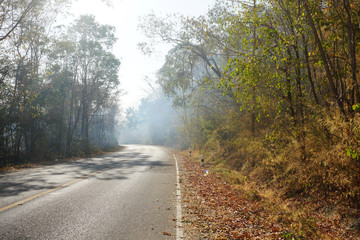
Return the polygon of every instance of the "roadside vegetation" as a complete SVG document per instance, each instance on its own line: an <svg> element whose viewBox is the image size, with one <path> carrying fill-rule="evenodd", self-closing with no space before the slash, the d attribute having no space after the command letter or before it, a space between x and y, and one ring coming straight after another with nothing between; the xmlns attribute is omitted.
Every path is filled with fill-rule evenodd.
<svg viewBox="0 0 360 240"><path fill-rule="evenodd" d="M63 18L70 2L66 0L57 1L19 0L7 0L1 1L0 22L0 167L65 157L82 156L101 151L99 150L117 146L116 132L118 109L118 69L121 62L112 54L112 48L116 40L114 36L114 27L97 23L93 16L82 16L67 25L58 20Z"/></svg>
<svg viewBox="0 0 360 240"><path fill-rule="evenodd" d="M216 165L212 162L206 162L202 167L199 162L200 156L196 153L192 157L188 157L187 152L177 153L181 163L182 196L183 200L182 208L183 214L182 219L185 239L330 239L359 239L359 232L350 227L351 218L345 214L341 216L337 214L330 207L323 211L323 204L319 201L313 202L308 199L299 197L290 199L268 194L272 189L257 192L257 188L246 183L246 178L239 182L239 172L232 170L228 167Z"/></svg>
<svg viewBox="0 0 360 240"><path fill-rule="evenodd" d="M178 15L158 16L152 13L142 18L139 27L148 39L138 45L144 54L152 54L159 43L171 45L164 64L157 74L157 82L162 90L161 94L157 92L142 101L139 109L129 109L124 127L125 139L131 142L174 145L181 149L191 149L199 156L203 154L210 172L215 173L252 201L261 202L272 212L269 218L285 227L282 238L321 238L329 228L333 227L344 233L336 235L339 239L360 231L360 99L359 72L360 50L360 0L355 0L217 0L205 16L189 17ZM118 73L120 62L111 51L115 42L114 27L97 23L93 16L82 16L67 26L55 25L56 16L70 1L5 0L1 2L0 27L0 166L4 166L43 159L82 156L116 146L119 86ZM166 96L172 102L175 113L165 101Z"/></svg>
<svg viewBox="0 0 360 240"><path fill-rule="evenodd" d="M217 172L254 201L266 201L274 212L273 220L285 225L290 232L283 238L302 237L317 239L324 226L318 224L315 218L333 219L329 223L346 231L360 231L360 187L360 95L359 82L360 32L360 1L315 1L309 0L293 1L275 0L231 1L223 0L216 2L207 15L193 18L176 15L163 17L152 14L145 16L140 26L149 41L138 44L145 54L151 54L159 41L172 44L172 49L168 52L165 63L158 73L158 82L164 92L172 101L179 114L179 124L177 146L182 149L192 149L204 155L210 170Z"/></svg>

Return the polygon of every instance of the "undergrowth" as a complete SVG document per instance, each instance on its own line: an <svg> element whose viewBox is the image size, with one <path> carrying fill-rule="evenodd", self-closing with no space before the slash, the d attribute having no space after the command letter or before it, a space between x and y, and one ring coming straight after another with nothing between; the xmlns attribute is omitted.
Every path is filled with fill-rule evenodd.
<svg viewBox="0 0 360 240"><path fill-rule="evenodd" d="M300 239L304 237L312 239L334 239L327 234L333 228L340 228L346 231L359 231L360 182L360 119L357 115L350 121L343 120L340 116L322 113L320 117L307 120L302 127L306 134L305 142L306 150L305 154L296 135L300 129L293 128L258 131L256 135L249 132L244 119L240 119L233 115L226 120L223 125L209 135L206 145L199 149L200 153L205 155L207 165L213 170L221 174L226 181L242 191L247 198L256 201L265 201L271 211L271 219L286 225L292 231L283 235L285 239ZM325 226L321 223L324 218L332 222L332 226Z"/></svg>

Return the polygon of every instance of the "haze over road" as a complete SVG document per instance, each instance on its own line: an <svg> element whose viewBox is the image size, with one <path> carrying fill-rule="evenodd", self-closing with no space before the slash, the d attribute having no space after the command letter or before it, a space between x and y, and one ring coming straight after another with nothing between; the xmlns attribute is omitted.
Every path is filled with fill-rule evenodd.
<svg viewBox="0 0 360 240"><path fill-rule="evenodd" d="M29 169L0 175L0 239L175 239L176 197L176 175L174 159L162 148L153 146L129 145L122 151L91 158L61 163L55 165ZM25 200L22 204L14 206L10 204ZM163 231L172 235L164 235Z"/></svg>

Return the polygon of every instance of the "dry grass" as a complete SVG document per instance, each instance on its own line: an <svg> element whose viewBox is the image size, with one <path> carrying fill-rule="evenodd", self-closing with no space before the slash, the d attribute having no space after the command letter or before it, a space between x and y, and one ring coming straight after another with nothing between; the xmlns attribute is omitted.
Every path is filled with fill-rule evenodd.
<svg viewBox="0 0 360 240"><path fill-rule="evenodd" d="M360 215L358 210L360 206L360 155L360 136L360 117L356 116L352 121L345 121L336 115L322 113L319 117L307 122L304 126L306 133L306 156L304 160L300 145L296 137L297 129L287 129L284 133L280 130L259 134L253 138L248 131L242 131L246 126L242 126L242 120L237 122L232 118L209 137L207 143L199 154L204 153L207 161L207 166L222 176L225 181L232 184L234 188L240 189L249 200L256 201L262 201L266 203L269 209L270 218L283 224L292 231L288 233L287 238L304 236L311 239L353 239L360 229ZM347 151L351 147L352 155L348 156Z"/></svg>

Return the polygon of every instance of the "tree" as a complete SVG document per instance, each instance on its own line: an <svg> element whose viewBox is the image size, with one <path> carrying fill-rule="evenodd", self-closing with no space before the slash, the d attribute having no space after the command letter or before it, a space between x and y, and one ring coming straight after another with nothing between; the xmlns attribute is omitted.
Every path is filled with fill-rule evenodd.
<svg viewBox="0 0 360 240"><path fill-rule="evenodd" d="M228 47L226 40L226 32L222 31L224 26L220 23L220 19L231 14L228 10L228 4L219 2L214 8L209 10L209 18L202 17L196 18L186 18L182 16L168 16L165 18L158 17L153 14L146 16L140 25L140 27L148 38L148 42L140 44L141 49L147 53L160 41L173 45L167 54L165 63L158 73L158 82L167 96L171 98L175 107L181 110L183 131L186 140L183 145L186 146L194 144L193 140L198 139L196 142L203 142L198 136L202 136L202 115L219 106L233 108L234 101L233 93L229 90L226 97L223 93L227 89L222 87L219 81L223 75L221 65L227 62L230 54L234 54L234 50ZM199 102L194 99L199 99L202 91L204 95L208 93L208 101ZM231 101L231 105L226 103Z"/></svg>
<svg viewBox="0 0 360 240"><path fill-rule="evenodd" d="M180 137L185 147L196 146L220 163L226 162L247 177L264 174L266 181L261 184L270 182L280 188L287 188L290 195L301 191L309 193L308 186L312 185L312 193L321 192L325 196L332 193L335 198L348 198L353 206L359 207L360 189L359 163L360 156L359 127L360 96L358 67L360 30L359 1L271 0L217 1L217 5L204 16L193 18L178 16L163 18L150 14L140 25L149 39L148 44L141 44L144 50L151 50L158 41L172 46L157 77L164 92L182 114L180 125L184 134Z"/></svg>
<svg viewBox="0 0 360 240"><path fill-rule="evenodd" d="M95 20L93 16L82 16L75 23L70 31L71 37L75 43L75 49L74 56L76 60L75 65L77 66L76 73L76 79L81 89L81 138L84 151L89 151L89 131L91 122L96 113L109 98L111 90L115 88L119 83L117 73L120 62L110 51L116 40L114 36L114 28L107 25L99 25Z"/></svg>
<svg viewBox="0 0 360 240"><path fill-rule="evenodd" d="M41 62L47 49L49 24L53 21L46 10L61 8L66 1L58 1L50 5L55 8L45 6L45 3L38 1L2 1L3 5L2 19L0 30L3 34L1 38L2 46L1 56L2 62L2 75L0 83L5 91L0 92L1 97L6 105L3 109L0 131L1 141L0 146L5 156L9 150L18 156L21 148L25 148L29 153L35 151L36 146L36 142L39 137L39 121L35 118L38 114L38 110L33 103L38 94L38 90L41 85Z"/></svg>
<svg viewBox="0 0 360 240"><path fill-rule="evenodd" d="M33 9L34 9L39 5L39 1L37 0L23 1L16 1L2 0L0 3L2 6L2 10L0 17L1 21L0 26L1 37L0 35L0 42L3 41L8 38L13 31L23 22Z"/></svg>
<svg viewBox="0 0 360 240"><path fill-rule="evenodd" d="M117 123L116 116L118 103L115 99L119 91L117 87L119 83L118 76L119 61L111 52L115 40L113 27L98 24L92 16L83 16L70 27L53 27L54 17L68 1L3 1L0 30L3 34L0 56L1 65L0 70L0 142L1 158L8 159L20 159L27 158L40 159L46 157L58 157L78 155L84 152L90 152L96 147L107 147L116 145L115 130Z"/></svg>

